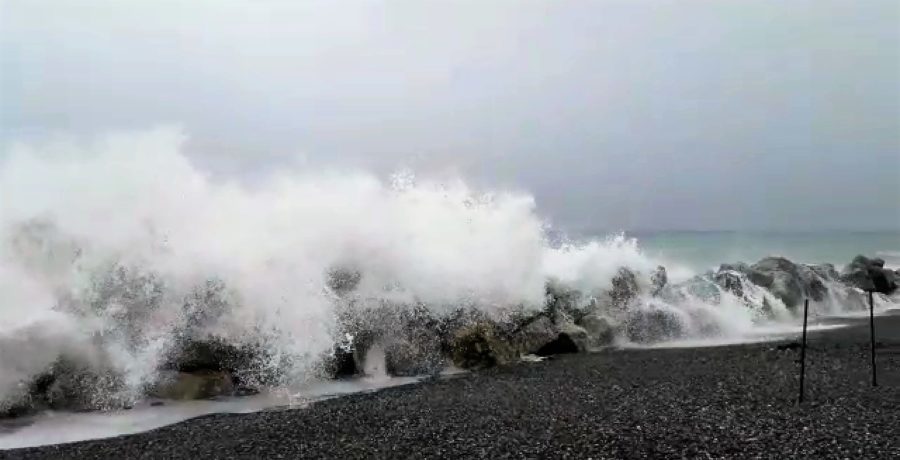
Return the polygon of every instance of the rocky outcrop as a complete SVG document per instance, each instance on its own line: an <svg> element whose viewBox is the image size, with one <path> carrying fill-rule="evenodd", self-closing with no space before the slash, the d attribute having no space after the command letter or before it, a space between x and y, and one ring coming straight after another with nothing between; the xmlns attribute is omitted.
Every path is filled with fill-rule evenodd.
<svg viewBox="0 0 900 460"><path fill-rule="evenodd" d="M884 260L878 258L870 259L863 256L859 255L845 267L840 277L842 281L855 287L865 291L871 291L884 294L891 294L896 290L900 284L900 276L895 272L889 269L884 269Z"/></svg>

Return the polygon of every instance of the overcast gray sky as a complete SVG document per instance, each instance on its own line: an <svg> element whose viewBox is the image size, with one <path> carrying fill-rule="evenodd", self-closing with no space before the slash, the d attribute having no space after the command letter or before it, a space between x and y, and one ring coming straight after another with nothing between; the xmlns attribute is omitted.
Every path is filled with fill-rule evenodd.
<svg viewBox="0 0 900 460"><path fill-rule="evenodd" d="M87 134L176 123L191 137L186 149L197 163L218 173L249 175L305 160L309 167L365 168L382 173L404 166L423 173L459 174L482 186L524 189L535 195L541 212L566 226L605 229L758 229L900 228L900 1L586 1L225 1L90 1L0 0L0 140L39 139L56 132Z"/></svg>

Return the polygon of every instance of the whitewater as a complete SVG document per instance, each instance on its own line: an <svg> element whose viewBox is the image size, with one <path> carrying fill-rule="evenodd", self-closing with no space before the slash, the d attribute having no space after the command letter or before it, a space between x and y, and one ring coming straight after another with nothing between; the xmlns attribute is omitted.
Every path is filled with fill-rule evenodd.
<svg viewBox="0 0 900 460"><path fill-rule="evenodd" d="M550 224L540 217L533 198L522 192L475 190L463 181L433 181L404 171L385 179L366 173L283 170L251 183L215 176L195 166L184 152L185 135L172 128L104 136L81 142L64 141L13 145L0 161L0 408L20 404L34 381L62 364L78 368L73 385L84 407L100 409L130 406L143 400L177 350L187 342L209 340L260 351L242 372L242 379L272 388L292 387L322 376L322 367L340 346L352 345L354 338L345 318L365 323L373 312L388 306L442 318L464 309L499 323L542 311L547 304L548 280L586 294L581 302L588 305L610 289L623 267L636 274L639 285L650 286L661 262L643 253L637 240L619 235L579 242L549 241ZM684 339L740 342L770 331L792 331L797 315L768 291L747 283L740 297L714 284L690 282L701 273L666 260L669 285L676 286L669 297L644 296L628 308L665 312L680 321ZM823 277L829 297L812 305L813 313L837 315L865 309L863 295ZM351 295L334 284L335 273L352 273ZM609 312L610 322L628 317Z"/></svg>

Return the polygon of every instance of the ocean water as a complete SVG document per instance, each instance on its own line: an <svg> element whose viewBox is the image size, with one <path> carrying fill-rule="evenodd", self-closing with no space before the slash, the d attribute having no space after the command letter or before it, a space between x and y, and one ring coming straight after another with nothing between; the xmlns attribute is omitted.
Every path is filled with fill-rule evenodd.
<svg viewBox="0 0 900 460"><path fill-rule="evenodd" d="M718 268L721 263L738 262L753 263L767 256L782 256L796 262L812 264L821 263L832 263L839 270L856 256L879 257L885 260L887 266L900 269L900 231L870 231L770 232L714 231L677 231L673 232L625 232L628 236L636 238L641 248L647 256L666 263L685 266L697 272Z"/></svg>

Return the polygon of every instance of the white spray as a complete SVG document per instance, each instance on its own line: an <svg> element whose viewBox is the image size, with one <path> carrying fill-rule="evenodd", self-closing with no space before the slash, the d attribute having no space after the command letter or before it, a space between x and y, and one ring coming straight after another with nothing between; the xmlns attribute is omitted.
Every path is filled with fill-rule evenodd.
<svg viewBox="0 0 900 460"><path fill-rule="evenodd" d="M400 175L387 182L368 174L331 174L296 171L282 172L254 186L213 178L195 167L181 151L182 137L176 129L112 135L86 145L66 143L11 148L0 164L0 402L20 398L29 382L65 356L84 366L110 368L117 379L114 394L100 395L110 401L133 400L154 380L170 349L186 334L206 334L234 344L264 345L265 363L285 379L302 379L321 358L332 350L339 334L334 294L327 288L329 272L342 267L362 274L355 295L370 302L425 305L436 316L464 305L496 317L513 309L540 310L545 304L545 282L552 277L587 293L607 289L620 266L647 274L657 265L642 254L634 241L618 237L575 246L549 247L531 196L509 192L479 193L460 181L437 183ZM728 293L718 295L715 302L683 292L674 299L644 299L642 306L676 312L690 333L703 334L711 323L717 334L740 334L752 328L759 315ZM200 317L203 330L191 329ZM89 383L102 389L106 383L93 381Z"/></svg>

